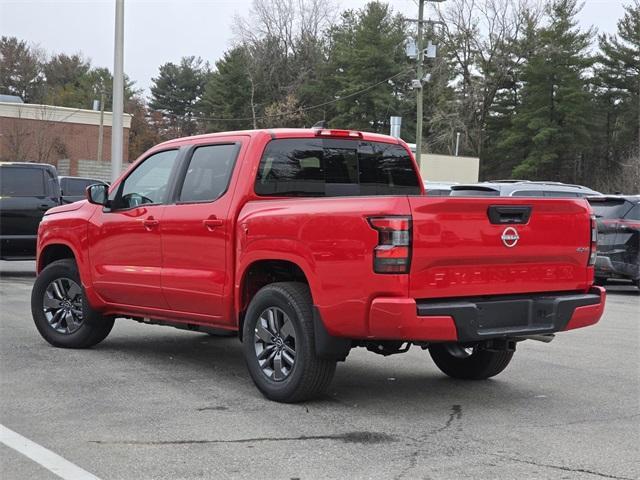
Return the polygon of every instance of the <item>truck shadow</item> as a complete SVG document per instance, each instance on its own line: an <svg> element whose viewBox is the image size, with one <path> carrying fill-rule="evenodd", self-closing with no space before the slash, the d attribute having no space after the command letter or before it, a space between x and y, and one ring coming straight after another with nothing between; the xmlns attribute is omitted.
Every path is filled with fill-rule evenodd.
<svg viewBox="0 0 640 480"><path fill-rule="evenodd" d="M606 285L605 288L608 295L621 296L640 296L640 289L630 284L620 283L608 285Z"/></svg>
<svg viewBox="0 0 640 480"><path fill-rule="evenodd" d="M507 378L508 372L503 377L480 382L467 382L450 379L439 372L433 365L427 352L422 352L415 347L407 354L413 358L411 362L403 362L398 358L385 358L357 349L353 350L346 362L338 363L336 374L328 392L318 399L300 404L305 408L327 411L350 409L373 409L383 412L393 405L394 415L406 407L413 411L419 403L427 408L446 407L477 401L482 398L497 397L516 405L529 403L533 393L520 387L515 377ZM169 372L172 376L172 382L184 383L184 389L188 390L195 381L209 381L218 387L233 391L238 396L236 405L242 405L242 396L248 401L250 410L256 408L256 402L268 402L255 387L247 371L240 342L235 338L218 338L196 333L188 334L178 333L174 336L168 332L146 335L142 332L138 335L125 334L112 336L94 349L108 355L117 355L120 360L143 363L145 372L154 369L163 374Z"/></svg>

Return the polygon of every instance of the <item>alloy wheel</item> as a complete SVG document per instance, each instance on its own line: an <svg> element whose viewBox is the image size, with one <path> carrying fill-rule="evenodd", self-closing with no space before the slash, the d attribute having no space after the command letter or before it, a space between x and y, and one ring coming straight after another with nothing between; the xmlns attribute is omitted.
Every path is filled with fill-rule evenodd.
<svg viewBox="0 0 640 480"><path fill-rule="evenodd" d="M261 370L266 377L274 381L283 381L291 374L296 360L296 336L293 324L288 315L281 309L277 307L269 307L262 312L257 321L254 333L254 346L257 359Z"/></svg>
<svg viewBox="0 0 640 480"><path fill-rule="evenodd" d="M53 280L45 289L43 301L43 310L49 326L57 332L63 334L71 334L77 331L81 327L83 322L82 291L81 287L73 280L69 278L63 277Z"/></svg>

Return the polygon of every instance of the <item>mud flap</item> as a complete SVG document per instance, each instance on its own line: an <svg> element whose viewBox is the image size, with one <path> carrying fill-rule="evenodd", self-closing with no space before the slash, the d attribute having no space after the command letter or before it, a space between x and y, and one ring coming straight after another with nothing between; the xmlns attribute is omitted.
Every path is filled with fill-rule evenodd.
<svg viewBox="0 0 640 480"><path fill-rule="evenodd" d="M329 360L344 361L349 353L351 348L351 340L330 335L327 331L322 320L319 312L316 306L313 306L313 318L315 345L316 353L318 357Z"/></svg>

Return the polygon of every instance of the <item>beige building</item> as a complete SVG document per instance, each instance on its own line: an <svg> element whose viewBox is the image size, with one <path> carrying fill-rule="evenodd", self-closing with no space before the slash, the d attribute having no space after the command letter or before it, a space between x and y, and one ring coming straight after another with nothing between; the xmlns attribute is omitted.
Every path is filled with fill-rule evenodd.
<svg viewBox="0 0 640 480"><path fill-rule="evenodd" d="M432 154L422 154L420 163L421 175L424 181L441 182L474 183L478 182L479 176L479 158L475 157L467 157Z"/></svg>

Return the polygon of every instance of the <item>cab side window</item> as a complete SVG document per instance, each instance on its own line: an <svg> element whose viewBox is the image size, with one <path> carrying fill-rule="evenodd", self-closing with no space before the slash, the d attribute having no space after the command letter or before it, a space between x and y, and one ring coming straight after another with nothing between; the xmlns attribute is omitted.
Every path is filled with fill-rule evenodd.
<svg viewBox="0 0 640 480"><path fill-rule="evenodd" d="M132 208L144 204L161 204L165 202L172 171L176 165L178 150L168 150L151 155L138 166L122 183L117 190L115 196L112 200L112 209L123 209Z"/></svg>
<svg viewBox="0 0 640 480"><path fill-rule="evenodd" d="M221 144L196 147L190 159L178 200L179 203L209 202L216 200L226 192L239 148L239 144Z"/></svg>

